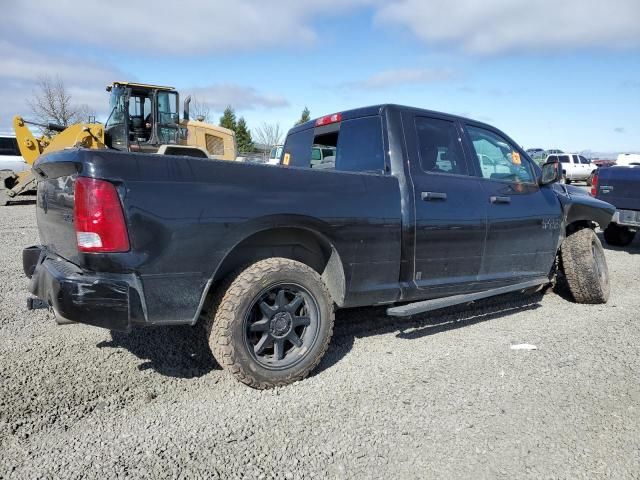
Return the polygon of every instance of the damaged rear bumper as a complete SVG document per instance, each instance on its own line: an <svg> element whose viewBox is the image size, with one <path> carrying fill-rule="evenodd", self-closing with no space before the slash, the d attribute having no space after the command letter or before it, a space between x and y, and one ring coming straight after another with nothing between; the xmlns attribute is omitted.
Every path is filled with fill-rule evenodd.
<svg viewBox="0 0 640 480"><path fill-rule="evenodd" d="M140 282L134 274L97 273L84 270L72 263L50 252L43 246L36 246L23 249L23 270L31 280L29 291L53 309L57 322L61 324L77 322L119 331L130 331L132 323L145 319L144 299Z"/></svg>

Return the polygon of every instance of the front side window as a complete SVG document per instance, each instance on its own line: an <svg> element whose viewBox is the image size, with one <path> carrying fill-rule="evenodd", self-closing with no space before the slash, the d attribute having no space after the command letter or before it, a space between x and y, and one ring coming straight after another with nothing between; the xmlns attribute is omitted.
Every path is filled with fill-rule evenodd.
<svg viewBox="0 0 640 480"><path fill-rule="evenodd" d="M583 164L589 165L591 162L590 160L583 156L579 156L580 163Z"/></svg>
<svg viewBox="0 0 640 480"><path fill-rule="evenodd" d="M521 183L534 183L534 177L530 166L527 159L519 153L517 149L501 136L491 131L481 128L473 126L468 126L467 130L480 165L480 169L483 177L492 180Z"/></svg>
<svg viewBox="0 0 640 480"><path fill-rule="evenodd" d="M439 173L463 175L468 175L468 171L455 122L425 117L416 117L415 122L420 163L422 170L427 173Z"/></svg>

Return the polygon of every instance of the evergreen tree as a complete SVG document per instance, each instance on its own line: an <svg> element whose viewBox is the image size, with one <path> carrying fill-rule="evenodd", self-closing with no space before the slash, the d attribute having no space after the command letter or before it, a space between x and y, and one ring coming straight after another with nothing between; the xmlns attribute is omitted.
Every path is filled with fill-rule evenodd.
<svg viewBox="0 0 640 480"><path fill-rule="evenodd" d="M251 133L247 127L246 120L242 117L240 117L237 123L236 128L236 140L238 151L243 153L248 152L253 152L255 148L252 138Z"/></svg>
<svg viewBox="0 0 640 480"><path fill-rule="evenodd" d="M295 125L299 125L308 122L310 119L310 110L305 106L304 110L303 110L300 118L296 123Z"/></svg>
<svg viewBox="0 0 640 480"><path fill-rule="evenodd" d="M236 117L235 112L231 106L229 105L224 111L223 115L220 119L220 126L234 131L235 132L237 128Z"/></svg>

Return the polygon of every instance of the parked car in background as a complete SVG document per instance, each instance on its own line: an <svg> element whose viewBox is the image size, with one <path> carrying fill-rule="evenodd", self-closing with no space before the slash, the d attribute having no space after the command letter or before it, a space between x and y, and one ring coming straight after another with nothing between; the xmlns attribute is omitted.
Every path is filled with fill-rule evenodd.
<svg viewBox="0 0 640 480"><path fill-rule="evenodd" d="M579 154L562 154L558 155L555 154L547 156L545 162L559 162L562 164L563 176L564 182L568 184L575 181L588 181L593 173L594 169L589 159Z"/></svg>
<svg viewBox="0 0 640 480"><path fill-rule="evenodd" d="M623 166L618 165L606 168L599 169L594 179L591 192L593 196L614 205L616 209L612 220L603 233L607 243L614 246L625 246L631 243L640 227L640 164L637 165Z"/></svg>
<svg viewBox="0 0 640 480"><path fill-rule="evenodd" d="M594 227L608 225L615 207L586 195L573 195L570 187L555 186L562 173L558 162L538 167L508 136L490 125L442 113L395 105L378 105L329 115L292 128L286 138L281 166L102 150L69 149L41 156L33 168L38 177L37 218L42 245L23 250L24 272L31 280L31 292L52 308L59 323L80 322L126 332L135 326L191 324L199 323L219 364L246 384L259 388L284 385L306 377L325 355L333 330L334 309L387 304L389 316L406 316L506 293L539 288L552 282L558 269L563 272L576 302L606 303L610 292L606 259Z"/></svg>
<svg viewBox="0 0 640 480"><path fill-rule="evenodd" d="M616 165L623 166L636 165L640 165L640 154L630 154L619 154L617 158Z"/></svg>
<svg viewBox="0 0 640 480"><path fill-rule="evenodd" d="M6 170L18 173L30 168L21 155L17 142L16 137L12 135L0 135L0 170Z"/></svg>
<svg viewBox="0 0 640 480"><path fill-rule="evenodd" d="M311 155L311 162L312 168L321 169L331 169L335 168L336 153L336 149L335 147L320 145L313 145Z"/></svg>
<svg viewBox="0 0 640 480"><path fill-rule="evenodd" d="M547 156L550 155L562 154L565 153L561 150L557 149L549 149L545 152Z"/></svg>
<svg viewBox="0 0 640 480"><path fill-rule="evenodd" d="M543 163L546 156L545 150L541 148L533 148L526 150L526 152L530 157L532 159L539 165Z"/></svg>
<svg viewBox="0 0 640 480"><path fill-rule="evenodd" d="M532 158L535 156L544 154L545 152L545 150L541 148L531 148L526 150L526 153Z"/></svg>
<svg viewBox="0 0 640 480"><path fill-rule="evenodd" d="M282 156L283 149L283 145L274 145L271 149L267 163L274 165L280 164Z"/></svg>

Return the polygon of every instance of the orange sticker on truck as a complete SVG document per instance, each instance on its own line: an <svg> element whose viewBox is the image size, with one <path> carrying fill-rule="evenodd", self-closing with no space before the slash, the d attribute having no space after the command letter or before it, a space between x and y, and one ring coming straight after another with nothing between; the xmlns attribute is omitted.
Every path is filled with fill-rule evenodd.
<svg viewBox="0 0 640 480"><path fill-rule="evenodd" d="M512 154L512 160L513 164L517 165L521 165L521 158L519 153L515 151L513 151Z"/></svg>
<svg viewBox="0 0 640 480"><path fill-rule="evenodd" d="M283 165L289 165L290 159L290 153L285 153L282 161Z"/></svg>

